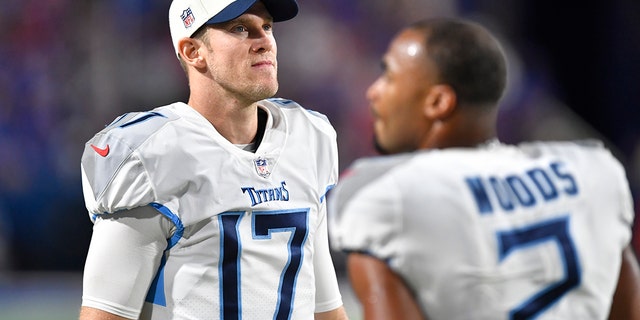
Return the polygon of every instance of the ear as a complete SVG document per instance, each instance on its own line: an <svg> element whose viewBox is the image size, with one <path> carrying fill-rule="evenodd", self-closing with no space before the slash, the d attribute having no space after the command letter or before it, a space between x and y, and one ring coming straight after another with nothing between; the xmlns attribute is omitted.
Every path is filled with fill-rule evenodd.
<svg viewBox="0 0 640 320"><path fill-rule="evenodd" d="M206 66L205 59L201 51L201 44L198 40L191 38L186 37L179 40L178 45L178 53L186 65L192 66L196 68L202 68Z"/></svg>
<svg viewBox="0 0 640 320"><path fill-rule="evenodd" d="M427 117L434 120L441 120L451 115L455 108L457 103L457 99L454 89L448 85L442 84L432 85L426 96L424 112Z"/></svg>

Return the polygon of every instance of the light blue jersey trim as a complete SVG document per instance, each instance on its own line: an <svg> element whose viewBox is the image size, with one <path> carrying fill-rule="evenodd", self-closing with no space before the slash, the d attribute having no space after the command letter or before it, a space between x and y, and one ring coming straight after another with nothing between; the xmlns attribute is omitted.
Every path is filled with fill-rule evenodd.
<svg viewBox="0 0 640 320"><path fill-rule="evenodd" d="M175 226L176 226L176 230L174 234L168 241L169 242L167 250L171 249L179 240L182 236L184 232L184 227L179 217L173 213L166 207L160 204L156 203L148 204L157 210L161 213L161 214L170 219Z"/></svg>
<svg viewBox="0 0 640 320"><path fill-rule="evenodd" d="M320 200L319 198L321 204L322 203L323 203L325 198L326 198L327 193L337 185L333 184L334 185L330 185L326 187L325 192L322 196L321 194Z"/></svg>
<svg viewBox="0 0 640 320"><path fill-rule="evenodd" d="M145 300L151 303L163 306L166 306L166 299L164 291L164 268L166 264L166 255L163 254L159 268L154 279L151 284ZM179 217L173 213L166 207L157 203L151 203L150 206L172 221L176 228L175 232L171 238L167 239L168 244L164 252L166 253L169 250L181 239L184 232L184 227Z"/></svg>

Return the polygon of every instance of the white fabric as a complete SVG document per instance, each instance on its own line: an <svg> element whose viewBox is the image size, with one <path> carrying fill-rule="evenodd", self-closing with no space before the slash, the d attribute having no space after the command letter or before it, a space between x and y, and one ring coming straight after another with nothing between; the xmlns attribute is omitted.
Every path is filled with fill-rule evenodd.
<svg viewBox="0 0 640 320"><path fill-rule="evenodd" d="M320 222L317 233L318 237L315 243L315 253L313 256L315 266L320 266L316 271L316 303L315 312L318 313L330 311L334 309L342 304L341 296L335 294L337 281L336 275L332 265L327 265L332 263L332 259L330 252L327 229L326 204L323 209L324 213L324 217Z"/></svg>
<svg viewBox="0 0 640 320"><path fill-rule="evenodd" d="M176 54L178 51L178 43L181 39L190 37L201 27L209 22L209 20L224 11L226 19L215 19L221 22L228 21L244 13L255 1L223 0L210 1L208 0L172 0L169 10L169 24L172 41ZM273 1L274 0L267 1L263 0L269 12L272 16L275 22L288 20L296 16L298 9L296 2L292 0L282 1L283 0Z"/></svg>
<svg viewBox="0 0 640 320"><path fill-rule="evenodd" d="M633 215L632 200L623 167L605 148L592 143L559 142L555 143L535 143L512 146L494 144L475 149L454 149L426 151L403 155L359 160L353 165L330 196L329 224L333 243L338 250L365 252L383 260L405 280L417 295L421 307L430 319L509 319L510 312L526 305L533 307L530 316L539 319L606 319L619 273L621 252L630 242ZM564 281L570 288L558 290L559 295L543 291ZM537 293L544 299L533 303Z"/></svg>
<svg viewBox="0 0 640 320"><path fill-rule="evenodd" d="M150 283L156 272L163 252L167 245L166 239L170 237L173 227L167 219L150 206L146 206L118 213L117 218L113 217L99 218L95 221L90 248L85 265L83 281L83 305L107 311L128 318L137 319Z"/></svg>
<svg viewBox="0 0 640 320"><path fill-rule="evenodd" d="M241 150L222 137L208 121L186 104L177 103L147 112L123 115L87 143L82 161L83 185L86 205L92 219L96 219L96 239L92 239L85 276L94 279L86 284L82 305L99 302L119 315L129 316L141 310L140 319L217 319L226 313L239 315L244 319L262 319L277 312L290 319L310 319L316 310L332 310L342 304L327 243L325 192L337 182L338 169L335 131L323 115L306 110L289 100L271 99L259 103L269 115L263 139L255 153ZM130 225L119 218L128 210L146 206L151 208L173 227L169 233L166 227L150 230L139 223ZM117 271L112 272L100 263L102 251L112 243L119 243L108 252L125 261L114 261L109 265ZM126 228L109 226L113 223L135 228L135 233L121 233L122 239L110 240L112 230ZM151 282L148 271L139 269L146 264L152 266L152 275L160 281ZM143 306L140 301L141 287L150 291ZM158 241L163 242L164 254L158 251ZM108 154L104 156L93 149L104 150L108 147ZM110 282L117 282L119 286L103 286ZM113 219L104 230L102 225ZM128 293L136 297L124 298Z"/></svg>

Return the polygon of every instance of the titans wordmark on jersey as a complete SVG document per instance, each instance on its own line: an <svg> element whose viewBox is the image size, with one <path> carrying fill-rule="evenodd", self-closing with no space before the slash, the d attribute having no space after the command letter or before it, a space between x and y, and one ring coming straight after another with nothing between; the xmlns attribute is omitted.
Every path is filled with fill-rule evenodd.
<svg viewBox="0 0 640 320"><path fill-rule="evenodd" d="M601 145L592 143L559 142L555 143L535 143L509 146L496 143L473 149L432 150L406 155L366 159L356 162L331 195L329 215L333 243L338 250L367 252L385 261L412 287L429 319L603 319L607 317L620 266L621 251L630 242L633 213L631 196L624 170L618 161Z"/></svg>
<svg viewBox="0 0 640 320"><path fill-rule="evenodd" d="M150 205L173 222L175 231L170 239L157 274L151 286L140 318L146 319L192 318L203 319L306 319L318 309L316 295L315 276L323 266L315 266L312 256L317 235L326 227L324 194L337 180L337 148L335 131L324 116L305 110L291 100L272 99L260 102L260 106L269 114L263 139L255 153L244 151L223 138L207 120L186 104L177 103L147 112L126 114L117 119L87 143L82 162L84 195L91 219L104 215L116 215L119 211Z"/></svg>

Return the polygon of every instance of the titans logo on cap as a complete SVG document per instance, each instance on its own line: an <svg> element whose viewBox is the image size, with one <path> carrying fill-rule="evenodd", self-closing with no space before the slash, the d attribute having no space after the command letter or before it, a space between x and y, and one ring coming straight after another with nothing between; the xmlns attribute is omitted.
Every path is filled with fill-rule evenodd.
<svg viewBox="0 0 640 320"><path fill-rule="evenodd" d="M192 12L191 8L188 8L182 12L181 16L180 16L182 20L185 27L186 28L188 28L194 23L195 19L195 18Z"/></svg>

